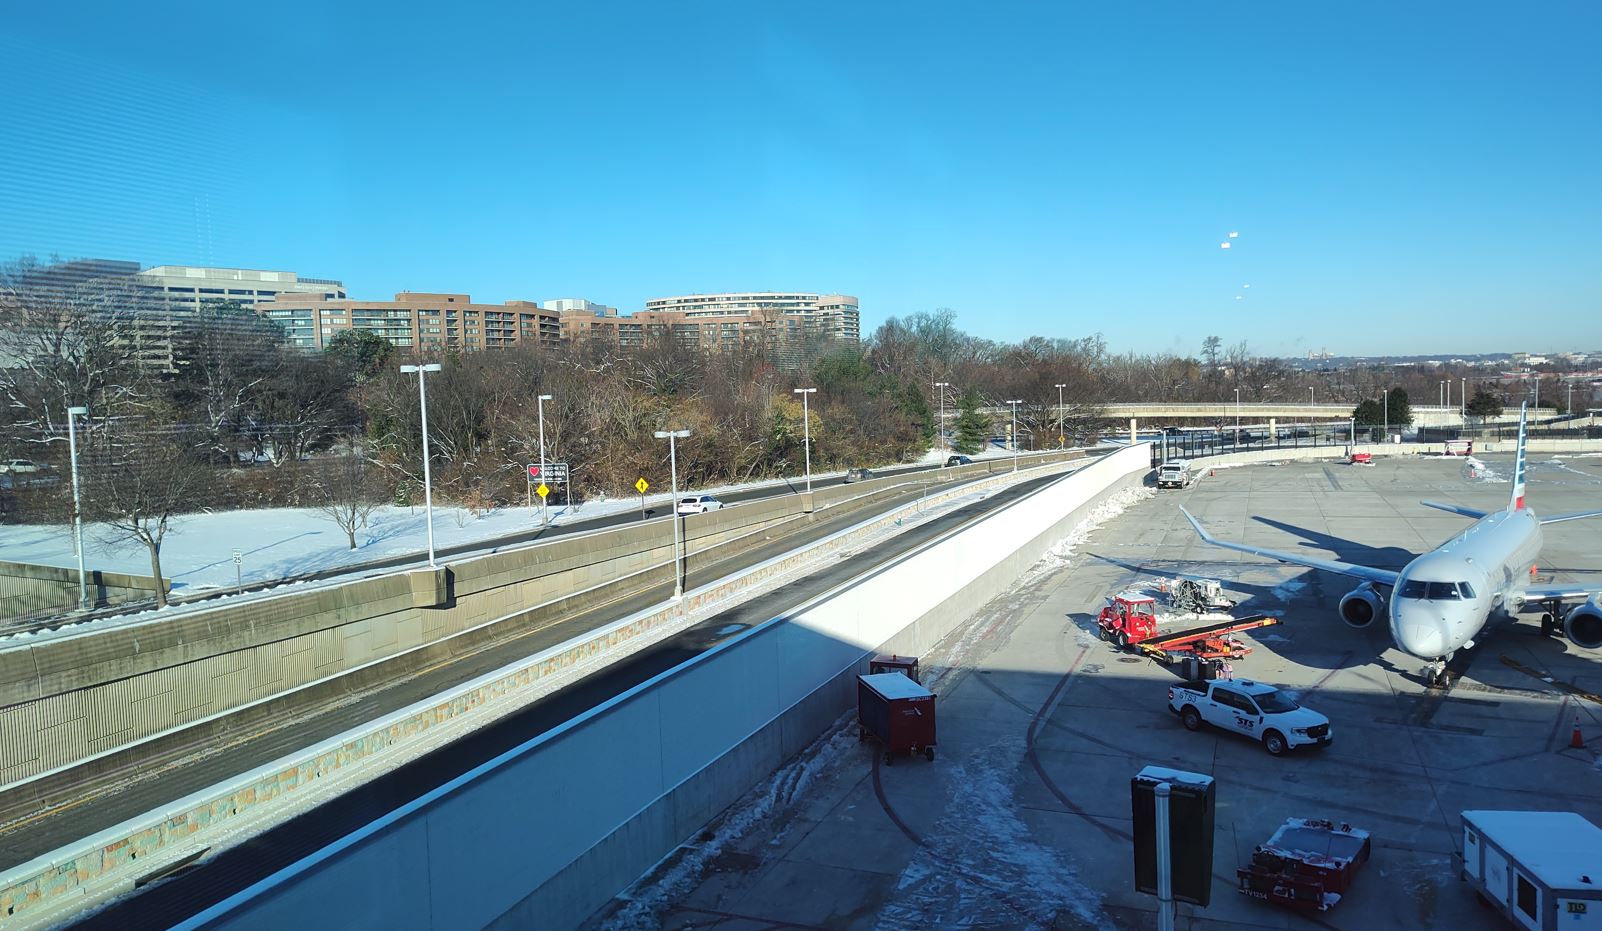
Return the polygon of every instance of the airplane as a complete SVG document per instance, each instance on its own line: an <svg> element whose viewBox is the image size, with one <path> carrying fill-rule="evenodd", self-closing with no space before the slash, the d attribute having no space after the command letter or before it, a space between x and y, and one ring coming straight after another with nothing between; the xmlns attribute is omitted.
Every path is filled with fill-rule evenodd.
<svg viewBox="0 0 1602 931"><path fill-rule="evenodd" d="M1602 589L1571 584L1529 585L1542 544L1542 526L1559 522L1602 516L1602 509L1540 517L1526 505L1526 410L1521 406L1513 482L1506 508L1492 512L1426 500L1420 504L1476 520L1467 530L1410 561L1400 572L1226 541L1213 536L1183 507L1182 512L1204 543L1355 578L1361 583L1341 599L1338 612L1348 625L1362 630L1388 614L1390 633L1397 648L1429 662L1424 671L1431 684L1444 684L1447 663L1458 649L1473 647L1475 639L1492 619L1511 620L1516 613L1542 611L1542 635L1552 635L1560 622L1566 638L1583 649L1602 648ZM1564 603L1585 599L1565 612Z"/></svg>

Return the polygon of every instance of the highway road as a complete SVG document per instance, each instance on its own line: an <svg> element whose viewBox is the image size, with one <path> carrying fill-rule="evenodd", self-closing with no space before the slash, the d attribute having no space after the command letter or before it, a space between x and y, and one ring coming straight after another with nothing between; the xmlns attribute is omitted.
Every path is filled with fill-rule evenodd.
<svg viewBox="0 0 1602 931"><path fill-rule="evenodd" d="M938 517L718 615L593 674L502 719L270 829L199 864L154 883L86 918L80 928L125 930L167 928L309 854L445 782L664 671L689 660L743 630L777 616L796 605L886 563L940 535L951 532L1060 478L1060 474L1029 480ZM119 796L102 808L107 824L151 808L154 795L176 796L250 768L249 757L265 761L418 698L437 693L454 681L463 681L511 660L508 655L471 663L473 670L447 677L432 673L397 689L406 701L363 702L286 728L271 740L271 752L246 754L229 751L153 781L161 792L138 791L124 804ZM528 655L546 642L558 642L574 632L549 630L513 643L517 655ZM663 598L661 590L633 600L642 604ZM613 617L635 607L615 605L605 611ZM574 625L594 625L599 619L574 620ZM781 552L797 545L792 538L783 542ZM17 848L11 845L6 860L14 861Z"/></svg>

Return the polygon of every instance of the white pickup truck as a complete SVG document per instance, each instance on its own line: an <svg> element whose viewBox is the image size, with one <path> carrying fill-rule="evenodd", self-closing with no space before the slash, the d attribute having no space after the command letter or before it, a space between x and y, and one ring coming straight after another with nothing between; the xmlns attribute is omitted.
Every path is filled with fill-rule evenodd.
<svg viewBox="0 0 1602 931"><path fill-rule="evenodd" d="M1304 707L1275 687L1250 680L1193 680L1171 686L1168 691L1168 705L1188 730L1197 731L1206 723L1259 740L1270 754L1278 756L1293 748L1308 745L1327 746L1332 738L1329 720L1323 715Z"/></svg>

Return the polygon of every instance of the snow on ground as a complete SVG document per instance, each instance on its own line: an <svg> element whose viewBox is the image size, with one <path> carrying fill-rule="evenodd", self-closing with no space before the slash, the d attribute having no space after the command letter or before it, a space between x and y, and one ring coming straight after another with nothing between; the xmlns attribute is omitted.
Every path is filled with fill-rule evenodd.
<svg viewBox="0 0 1602 931"><path fill-rule="evenodd" d="M965 920L959 926L1052 927L1055 916L1041 901L1071 902L1074 913L1093 926L1104 926L1096 906L1101 897L1077 881L1075 868L1056 851L1036 843L1017 814L1013 793L1016 762L1024 756L1023 738L1014 735L959 761L950 761L943 780L953 794L945 819L906 869L878 922L880 927L951 927L942 917L988 914L995 924ZM763 847L780 848L805 787L847 776L860 779L860 758L853 710L762 784L726 810L697 844L680 848L618 897L627 904L602 922L607 931L627 931L661 927L661 912L698 885L722 851L756 831L773 831ZM1129 488L1098 504L1017 581L1012 596L1064 567L1093 532L1137 502L1156 496L1152 488ZM987 608L938 645L924 669L924 684L936 688L951 671L969 664L995 613Z"/></svg>
<svg viewBox="0 0 1602 931"><path fill-rule="evenodd" d="M1463 477L1468 480L1486 483L1507 483L1508 479L1488 467L1483 461L1473 457L1467 457L1462 470Z"/></svg>

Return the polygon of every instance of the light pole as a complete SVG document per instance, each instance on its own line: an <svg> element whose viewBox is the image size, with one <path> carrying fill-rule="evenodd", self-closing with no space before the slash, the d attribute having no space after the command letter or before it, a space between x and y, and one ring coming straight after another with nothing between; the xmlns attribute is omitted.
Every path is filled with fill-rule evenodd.
<svg viewBox="0 0 1602 931"><path fill-rule="evenodd" d="M1462 377L1460 384L1460 405L1462 409L1462 413L1466 416L1466 377Z"/></svg>
<svg viewBox="0 0 1602 931"><path fill-rule="evenodd" d="M441 371L441 366L438 362L418 365L402 365L399 370L404 374L417 374L418 378L421 420L423 471L425 491L425 511L427 530L428 564L431 568L436 567L432 515L430 452L428 433L426 399L426 374Z"/></svg>
<svg viewBox="0 0 1602 931"><path fill-rule="evenodd" d="M1382 437L1382 442L1388 444L1390 441L1388 429L1388 389L1382 389L1383 432Z"/></svg>
<svg viewBox="0 0 1602 931"><path fill-rule="evenodd" d="M810 434L809 395L816 392L817 388L797 388L792 391L802 396L803 402L804 438L804 452L806 479L806 491L809 496L812 492L810 473Z"/></svg>
<svg viewBox="0 0 1602 931"><path fill-rule="evenodd" d="M554 397L548 394L537 395L537 408L539 436L539 471L540 481L542 485L546 484L546 458L545 435L543 421L543 401L550 400ZM541 495L542 527L548 526L548 515L547 496Z"/></svg>
<svg viewBox="0 0 1602 931"><path fill-rule="evenodd" d="M79 610L87 610L89 606L86 578L85 557L83 550L80 487L76 443L75 421L78 416L88 414L88 408L81 406L67 407L73 502L74 541L77 557L79 588Z"/></svg>
<svg viewBox="0 0 1602 931"><path fill-rule="evenodd" d="M692 431L686 430L677 431L655 431L654 436L658 439L667 439L670 444L670 467L672 498L672 510L675 582L673 600L681 600L683 592L683 582L679 526L681 518L678 512L678 499L676 477L676 439L689 437Z"/></svg>
<svg viewBox="0 0 1602 931"><path fill-rule="evenodd" d="M949 444L945 438L944 421L944 388L949 387L949 383L943 382L935 382L934 385L938 393L939 416L938 429L940 437L941 445L949 448Z"/></svg>
<svg viewBox="0 0 1602 931"><path fill-rule="evenodd" d="M1309 399L1310 409L1314 404L1314 387L1309 385Z"/></svg>
<svg viewBox="0 0 1602 931"><path fill-rule="evenodd" d="M1235 428L1233 446L1238 447L1240 443L1240 387L1234 388L1236 412L1235 421Z"/></svg>
<svg viewBox="0 0 1602 931"><path fill-rule="evenodd" d="M1571 381L1566 385L1567 395L1565 406L1565 412L1572 421L1574 415L1572 404L1572 400L1573 382Z"/></svg>
<svg viewBox="0 0 1602 931"><path fill-rule="evenodd" d="M1018 469L1018 450L1019 442L1017 424L1017 405L1022 402L1019 400L1010 400L1006 402L1012 407L1012 435L1013 457L1013 470L1015 473Z"/></svg>
<svg viewBox="0 0 1602 931"><path fill-rule="evenodd" d="M1066 384L1056 384L1055 386L1059 393L1059 415L1058 419L1059 433L1059 448L1065 448L1065 439L1063 426L1064 416L1064 409L1063 392Z"/></svg>

